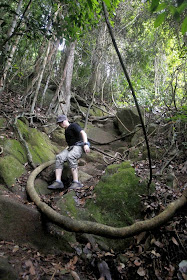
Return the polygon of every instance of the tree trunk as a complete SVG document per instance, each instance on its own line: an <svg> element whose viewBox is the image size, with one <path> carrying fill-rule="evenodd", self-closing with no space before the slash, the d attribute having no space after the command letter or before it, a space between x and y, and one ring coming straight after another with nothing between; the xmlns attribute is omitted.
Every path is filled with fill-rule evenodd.
<svg viewBox="0 0 187 280"><path fill-rule="evenodd" d="M52 101L48 110L48 113L52 113L51 112L54 107L54 113L59 114L64 113L62 114L66 114L69 112L70 106L71 90L71 85L73 70L74 61L75 45L77 43L73 42L72 42L69 47L64 69L61 80L56 91Z"/></svg>
<svg viewBox="0 0 187 280"><path fill-rule="evenodd" d="M34 85L35 85L39 78L40 73L40 69L42 61L42 54L44 53L44 49L45 43L47 41L44 40L39 50L37 59L36 60L34 70L30 75L28 85L25 91L24 96L25 96L23 101L26 102L27 98L32 94ZM30 78L31 77L33 78Z"/></svg>
<svg viewBox="0 0 187 280"><path fill-rule="evenodd" d="M8 71L11 65L12 60L17 46L20 39L20 37L19 35L16 39L15 43L11 46L7 41L5 45L4 50L2 50L1 61L1 66L2 68L4 64L4 69L2 69L2 71L0 79L0 98L2 93L5 87L6 79ZM20 0L16 9L14 18L10 27L7 33L7 38L10 38L12 35L15 29L19 16L20 13L23 0ZM2 60L4 60L5 59L4 63Z"/></svg>
<svg viewBox="0 0 187 280"><path fill-rule="evenodd" d="M93 51L92 58L92 73L88 84L88 88L89 92L93 93L93 91L98 92L100 92L102 89L101 79L100 66L102 60L104 49L105 43L106 29L106 25L102 25L101 29L100 27L100 33L99 31L98 35L95 48Z"/></svg>
<svg viewBox="0 0 187 280"><path fill-rule="evenodd" d="M34 111L34 110L36 103L39 92L39 91L41 84L44 73L45 67L46 67L47 59L49 54L51 43L49 40L45 56L43 60L43 62L39 76L39 77L36 89L33 100L31 107L31 113L35 112Z"/></svg>
<svg viewBox="0 0 187 280"><path fill-rule="evenodd" d="M2 93L4 89L6 84L6 80L8 72L11 66L12 61L20 39L20 36L17 36L15 43L12 46L12 47L9 46L9 51L10 49L11 48L11 51L10 51L7 59L5 63L3 72L1 77L0 78L0 96L1 98L1 93Z"/></svg>
<svg viewBox="0 0 187 280"><path fill-rule="evenodd" d="M41 99L40 106L42 108L45 97L46 92L48 88L49 83L51 78L52 71L55 61L56 54L58 49L59 43L61 41L57 40L53 45L49 54L47 61L47 65L49 65L49 74L48 74L44 90L43 90ZM53 59L52 61L52 57L54 57Z"/></svg>

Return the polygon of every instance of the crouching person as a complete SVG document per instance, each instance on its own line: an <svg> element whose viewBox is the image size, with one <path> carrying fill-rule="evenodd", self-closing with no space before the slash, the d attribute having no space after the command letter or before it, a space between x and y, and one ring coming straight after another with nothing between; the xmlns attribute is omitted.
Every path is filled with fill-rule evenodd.
<svg viewBox="0 0 187 280"><path fill-rule="evenodd" d="M64 162L67 161L71 170L73 181L70 187L70 189L77 189L82 187L82 184L79 182L78 177L78 159L82 156L83 152L87 153L91 152L89 147L90 145L88 141L86 132L77 124L75 123L69 123L68 118L64 115L60 115L57 119L57 124L58 122L59 126L65 129L65 137L68 147L59 154L56 156L55 171L56 180L53 184L48 186L48 189L63 189L64 187L63 183L61 180L62 173Z"/></svg>

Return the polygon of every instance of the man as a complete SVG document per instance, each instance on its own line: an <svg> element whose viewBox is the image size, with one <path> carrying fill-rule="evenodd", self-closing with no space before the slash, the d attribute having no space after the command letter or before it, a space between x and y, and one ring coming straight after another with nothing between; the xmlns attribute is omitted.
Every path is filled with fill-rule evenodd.
<svg viewBox="0 0 187 280"><path fill-rule="evenodd" d="M70 167L73 179L73 181L70 187L70 189L77 189L82 187L82 184L79 182L78 177L78 164L77 160L82 156L83 151L86 153L90 152L89 144L86 133L78 124L74 123L69 123L68 118L64 115L60 115L57 119L57 124L58 122L59 126L65 129L65 138L68 145L68 147L59 154L56 157L56 171L55 169L56 180L53 184L48 186L48 189L63 189L64 187L63 183L61 180L62 173L63 167L64 162L67 161Z"/></svg>

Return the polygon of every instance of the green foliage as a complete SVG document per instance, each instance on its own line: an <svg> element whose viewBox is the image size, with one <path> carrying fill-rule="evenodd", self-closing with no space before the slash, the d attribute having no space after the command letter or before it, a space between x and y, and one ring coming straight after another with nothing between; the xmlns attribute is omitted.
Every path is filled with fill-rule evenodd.
<svg viewBox="0 0 187 280"><path fill-rule="evenodd" d="M184 122L187 122L187 106L185 106L187 105L183 106L176 112L175 113L170 119L171 120L176 121L180 120Z"/></svg>
<svg viewBox="0 0 187 280"><path fill-rule="evenodd" d="M163 23L171 14L174 20L179 22L181 26L181 31L183 35L187 32L187 15L185 18L185 14L187 10L187 0L177 1L177 4L176 1L167 0L161 1L163 0L151 0L151 4L150 8L151 12L155 12L157 15L154 26L157 27Z"/></svg>

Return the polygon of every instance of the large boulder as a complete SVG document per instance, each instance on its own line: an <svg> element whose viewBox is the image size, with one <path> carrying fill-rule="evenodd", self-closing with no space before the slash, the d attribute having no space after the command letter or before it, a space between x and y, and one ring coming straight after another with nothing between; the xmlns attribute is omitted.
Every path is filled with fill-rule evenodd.
<svg viewBox="0 0 187 280"><path fill-rule="evenodd" d="M116 227L123 227L132 224L136 220L141 218L141 204L140 195L146 193L147 186L143 183L139 184L139 178L135 175L135 171L131 166L129 162L123 162L125 163L108 166L104 175L94 189L94 193L91 200L87 200L84 208L78 208L74 192L70 192L58 201L58 207L63 215L67 215L76 219L80 219L92 221ZM107 239L99 237L95 237L101 246L110 248L114 250L120 250L130 244L128 239L116 241L118 240Z"/></svg>
<svg viewBox="0 0 187 280"><path fill-rule="evenodd" d="M34 245L37 248L48 253L58 249L61 250L71 252L73 251L70 244L71 242L75 242L74 234L64 231L63 236L59 237L54 236L47 232L47 228L42 218L40 213L37 208L30 204L24 204L23 201L17 199L15 196L11 195L11 197L2 194L0 197L0 240L12 241L13 240L21 245L25 243Z"/></svg>
<svg viewBox="0 0 187 280"><path fill-rule="evenodd" d="M12 266L9 262L8 258L2 257L0 257L0 279L3 280L15 280L19 278L18 273Z"/></svg>
<svg viewBox="0 0 187 280"><path fill-rule="evenodd" d="M134 130L136 125L140 124L140 120L138 115L137 114L135 110L128 109L126 108L122 108L124 109L119 109L116 115L117 116L115 122L121 134L127 134L132 131Z"/></svg>
<svg viewBox="0 0 187 280"><path fill-rule="evenodd" d="M9 187L13 185L16 181L25 171L24 165L28 162L27 152L24 146L18 140L14 139L8 139L2 135L0 139L0 146L2 147L3 153L0 158L0 183L4 183ZM57 148L51 142L46 134L34 128L30 128L26 122L19 120L17 124L22 135L27 144L29 149L32 156L33 162L37 165L52 159L55 159L55 153L57 152ZM0 121L4 124L3 120Z"/></svg>
<svg viewBox="0 0 187 280"><path fill-rule="evenodd" d="M106 131L102 128L92 126L91 128L88 128L87 135L88 133L88 138L93 141L97 143L98 143L102 144L107 143L116 139L115 135L109 131Z"/></svg>
<svg viewBox="0 0 187 280"><path fill-rule="evenodd" d="M57 149L56 148L50 141L47 135L44 133L35 128L31 128L25 123L20 120L18 120L18 126L21 132L23 137L27 143L29 148L35 164L39 164L45 162L49 160L54 159L55 155L54 155Z"/></svg>
<svg viewBox="0 0 187 280"><path fill-rule="evenodd" d="M12 186L15 182L17 178L18 178L25 172L25 168L24 167L16 158L11 155L6 155L8 156L2 157L0 159L0 181L1 183L5 183L8 187Z"/></svg>

